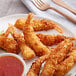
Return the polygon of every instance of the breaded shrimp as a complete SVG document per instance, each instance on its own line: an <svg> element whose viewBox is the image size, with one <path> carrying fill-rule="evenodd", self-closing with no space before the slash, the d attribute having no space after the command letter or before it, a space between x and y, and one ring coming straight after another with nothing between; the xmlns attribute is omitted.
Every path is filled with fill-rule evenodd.
<svg viewBox="0 0 76 76"><path fill-rule="evenodd" d="M54 22L50 20L45 19L39 20L36 19L31 21L31 25L32 25L35 31L39 31L46 30L55 29L59 32L62 33L63 31L61 27L60 27ZM19 29L23 29L24 25L25 25L26 19L22 18L18 19L15 23L14 26Z"/></svg>
<svg viewBox="0 0 76 76"><path fill-rule="evenodd" d="M29 46L33 49L34 49L35 52L37 56L40 56L50 53L50 49L49 51L48 47L45 46L36 35L32 26L31 25L31 20L33 16L33 14L31 13L29 14L27 19L23 30L25 42L28 44L29 44Z"/></svg>
<svg viewBox="0 0 76 76"><path fill-rule="evenodd" d="M7 52L14 53L18 54L19 52L18 45L16 41L12 38L7 38L7 36L8 36L10 32L9 28L8 28L5 33L1 34L0 37L0 48L2 48L6 50Z"/></svg>
<svg viewBox="0 0 76 76"><path fill-rule="evenodd" d="M63 33L63 31L61 27L60 27L54 22L50 20L44 19L43 20L42 18L41 23L43 27L41 27L42 29L40 30L45 30L54 29L61 33Z"/></svg>
<svg viewBox="0 0 76 76"><path fill-rule="evenodd" d="M71 70L75 63L74 64L73 56L71 56L67 58L62 62L55 67L57 68L54 74L54 76L63 76L68 72Z"/></svg>
<svg viewBox="0 0 76 76"><path fill-rule="evenodd" d="M71 56L69 55L73 56L74 60L75 63L76 61L76 47L72 47L70 50L70 54L67 56Z"/></svg>
<svg viewBox="0 0 76 76"><path fill-rule="evenodd" d="M72 68L76 62L76 47L73 47L75 48L71 49L71 51L65 60L56 66L56 70L54 74L54 76L63 76L72 69Z"/></svg>
<svg viewBox="0 0 76 76"><path fill-rule="evenodd" d="M9 27L8 27L6 31L1 34L0 35L1 36L8 37L8 36L10 32Z"/></svg>
<svg viewBox="0 0 76 76"><path fill-rule="evenodd" d="M46 60L47 60L47 59L49 56L49 54L42 56L38 58L35 62L33 62L31 67L28 72L26 76L39 76L39 74L41 67L42 63Z"/></svg>
<svg viewBox="0 0 76 76"><path fill-rule="evenodd" d="M53 76L53 75L55 71L56 65L62 61L63 61L63 59L67 56L67 52L68 53L70 48L71 48L73 43L72 42L71 40L67 39L63 41L59 44L57 46L54 50L54 52L50 54L50 57L49 57L44 65L41 75L42 76Z"/></svg>
<svg viewBox="0 0 76 76"><path fill-rule="evenodd" d="M76 37L67 37L63 35L58 35L60 34L56 35L49 35L38 33L37 35L40 39L41 42L46 45L49 46L59 43L65 39L67 39L76 40Z"/></svg>
<svg viewBox="0 0 76 76"><path fill-rule="evenodd" d="M29 60L27 59L31 59L35 57L35 54L33 50L28 46L26 44L23 36L17 33L16 32L14 26L10 26L10 29L12 29L11 32L13 33L11 33L14 38L17 42L22 53L24 59ZM11 25L11 24L10 23L10 25Z"/></svg>
<svg viewBox="0 0 76 76"><path fill-rule="evenodd" d="M14 53L18 54L20 52L19 49L17 42L12 38L2 37L0 37L0 48L2 48L6 50L7 52Z"/></svg>
<svg viewBox="0 0 76 76"><path fill-rule="evenodd" d="M17 19L14 25L15 27L22 30L25 24L26 20L27 19L21 18L19 19Z"/></svg>

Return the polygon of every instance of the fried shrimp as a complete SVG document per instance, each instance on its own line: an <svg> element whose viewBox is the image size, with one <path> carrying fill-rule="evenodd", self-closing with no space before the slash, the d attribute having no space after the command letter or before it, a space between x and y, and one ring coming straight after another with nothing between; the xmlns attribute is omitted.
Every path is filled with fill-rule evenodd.
<svg viewBox="0 0 76 76"><path fill-rule="evenodd" d="M63 31L61 27L60 27L54 22L50 20L45 19L39 20L36 19L31 21L31 25L32 25L35 31L39 31L46 30L55 29L59 32L62 33ZM22 18L18 19L15 23L14 26L19 29L23 29L24 25L25 25L26 19Z"/></svg>
<svg viewBox="0 0 76 76"><path fill-rule="evenodd" d="M26 20L27 19L21 18L19 19L17 19L14 25L15 27L22 30L25 24Z"/></svg>
<svg viewBox="0 0 76 76"><path fill-rule="evenodd" d="M54 74L54 76L63 76L72 69L72 68L76 62L76 47L73 47L71 50L71 51L65 60L56 66L56 70Z"/></svg>
<svg viewBox="0 0 76 76"><path fill-rule="evenodd" d="M44 19L42 19L41 21L43 28L42 26L43 29L41 30L45 30L54 29L61 33L63 33L63 31L61 27L60 27L54 22L50 20Z"/></svg>
<svg viewBox="0 0 76 76"><path fill-rule="evenodd" d="M8 28L5 33L1 34L0 37L0 48L2 48L6 50L8 52L14 53L18 54L19 52L18 45L16 41L12 38L7 38L7 36L8 36L10 32L9 28Z"/></svg>
<svg viewBox="0 0 76 76"><path fill-rule="evenodd" d="M2 48L6 50L7 52L14 53L18 54L19 52L18 45L16 41L12 38L2 37L0 37L0 48Z"/></svg>
<svg viewBox="0 0 76 76"><path fill-rule="evenodd" d="M63 35L49 35L38 33L37 35L40 39L41 42L46 45L49 46L59 43L65 39L76 40L76 37L67 37Z"/></svg>
<svg viewBox="0 0 76 76"><path fill-rule="evenodd" d="M33 49L34 49L35 52L37 56L40 56L50 53L50 50L44 45L42 44L44 43L41 43L40 39L37 37L32 26L31 25L31 20L33 16L33 14L31 13L29 14L27 19L23 30L25 42L28 44L29 44L29 46Z"/></svg>
<svg viewBox="0 0 76 76"><path fill-rule="evenodd" d="M54 52L50 54L50 57L49 57L44 65L41 75L42 76L53 76L53 75L55 71L56 65L62 61L64 61L62 60L66 57L69 50L72 46L72 44L73 44L71 40L67 39L63 41L59 44L57 46L54 50Z"/></svg>
<svg viewBox="0 0 76 76"><path fill-rule="evenodd" d="M28 46L26 44L23 36L17 33L16 32L14 26L10 26L10 29L12 29L11 32L13 33L11 33L14 38L17 42L22 53L24 59L29 60L27 59L31 59L35 57L35 54L33 50ZM11 25L11 24L10 23L10 25Z"/></svg>
<svg viewBox="0 0 76 76"><path fill-rule="evenodd" d="M10 29L9 28L11 27L8 27L6 31L1 34L0 35L1 36L8 37L9 33L10 33Z"/></svg>
<svg viewBox="0 0 76 76"><path fill-rule="evenodd" d="M38 58L35 62L33 62L31 67L28 72L26 76L39 76L39 74L41 67L42 63L46 60L47 60L47 59L49 56L49 54L42 56Z"/></svg>

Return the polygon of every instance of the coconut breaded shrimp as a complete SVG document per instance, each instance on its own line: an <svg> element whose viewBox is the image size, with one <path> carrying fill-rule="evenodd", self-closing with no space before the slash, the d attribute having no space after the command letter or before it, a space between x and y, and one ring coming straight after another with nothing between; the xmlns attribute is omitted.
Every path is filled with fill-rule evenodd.
<svg viewBox="0 0 76 76"><path fill-rule="evenodd" d="M31 20L33 16L33 14L31 13L29 14L24 27L23 31L24 35L24 40L25 38L26 43L28 43L31 48L35 50L33 51L35 51L36 55L40 56L50 53L50 51L40 40L36 35L32 26L31 25Z"/></svg>
<svg viewBox="0 0 76 76"><path fill-rule="evenodd" d="M54 22L50 20L44 19L41 20L41 22L43 27L43 31L44 30L54 29L61 33L63 33L63 29Z"/></svg>
<svg viewBox="0 0 76 76"><path fill-rule="evenodd" d="M3 44L4 38L8 36L9 34L9 30L7 29L6 31L0 34L0 46L4 45Z"/></svg>
<svg viewBox="0 0 76 76"><path fill-rule="evenodd" d="M14 25L15 27L22 30L25 24L26 20L27 19L21 18L19 19L17 19Z"/></svg>
<svg viewBox="0 0 76 76"><path fill-rule="evenodd" d="M67 58L62 62L60 63L62 64L59 64L55 67L57 68L54 74L54 76L63 76L68 72L71 70L74 65L75 64L72 56L71 56Z"/></svg>
<svg viewBox="0 0 76 76"><path fill-rule="evenodd" d="M67 52L68 53L70 48L71 48L73 43L72 42L71 40L67 39L58 44L56 48L55 48L53 53L50 54L50 57L49 57L44 65L41 75L42 76L53 76L53 75L55 71L56 65L62 61L63 61L63 59L67 56Z"/></svg>
<svg viewBox="0 0 76 76"><path fill-rule="evenodd" d="M73 49L71 49L71 51L65 60L56 66L56 70L54 74L54 76L63 76L70 71L76 62L76 47L73 47Z"/></svg>
<svg viewBox="0 0 76 76"><path fill-rule="evenodd" d="M32 25L35 31L39 31L46 30L55 29L59 32L62 33L63 31L61 27L60 27L54 22L50 20L44 19L41 20L35 19L31 21L31 25ZM21 18L17 20L14 25L15 27L22 30L25 24L26 20L27 19Z"/></svg>
<svg viewBox="0 0 76 76"><path fill-rule="evenodd" d="M2 44L4 44L0 46L2 48L6 50L7 52L14 53L18 54L20 52L17 42L12 38L8 38L4 37L2 38L3 40ZM0 39L1 39L1 38L0 37Z"/></svg>
<svg viewBox="0 0 76 76"><path fill-rule="evenodd" d="M8 36L10 32L9 27L8 27L6 31L1 34L0 35L1 36L7 37Z"/></svg>
<svg viewBox="0 0 76 76"><path fill-rule="evenodd" d="M30 47L26 45L24 38L24 37L16 33L12 34L12 35L15 39L17 42L22 53L24 59L28 60L34 58L35 57L35 53L34 52Z"/></svg>
<svg viewBox="0 0 76 76"><path fill-rule="evenodd" d="M0 35L0 48L2 48L6 50L7 52L14 53L18 54L19 52L18 45L16 41L12 38L8 38L3 36L1 37Z"/></svg>
<svg viewBox="0 0 76 76"><path fill-rule="evenodd" d="M15 32L17 31L15 30L14 26L10 26L11 32L13 33L11 33L14 38L17 42L22 53L24 59L29 60L27 59L31 59L35 57L35 54L33 50L28 46L26 44L23 36ZM11 24L10 23L10 25L11 25Z"/></svg>
<svg viewBox="0 0 76 76"><path fill-rule="evenodd" d="M49 56L49 54L45 55L44 55L40 57L34 62L32 63L31 67L28 72L26 76L39 76L39 74L42 64L46 59L47 61L47 59Z"/></svg>
<svg viewBox="0 0 76 76"><path fill-rule="evenodd" d="M37 35L40 39L41 42L46 45L49 46L59 43L65 39L76 40L76 37L67 37L63 35L58 35L60 34L56 35L50 35L39 33Z"/></svg>
<svg viewBox="0 0 76 76"><path fill-rule="evenodd" d="M49 46L59 43L65 39L65 36L63 35L47 35L39 33L37 35L40 39L41 42L46 45Z"/></svg>
<svg viewBox="0 0 76 76"><path fill-rule="evenodd" d="M76 47L72 47L70 50L70 54L67 56L73 56L74 62L76 62Z"/></svg>
<svg viewBox="0 0 76 76"><path fill-rule="evenodd" d="M6 50L7 52L14 53L18 54L19 52L18 45L16 41L12 38L7 38L7 37L9 34L10 33L9 28L8 28L5 33L1 34L0 37L0 48L2 48Z"/></svg>

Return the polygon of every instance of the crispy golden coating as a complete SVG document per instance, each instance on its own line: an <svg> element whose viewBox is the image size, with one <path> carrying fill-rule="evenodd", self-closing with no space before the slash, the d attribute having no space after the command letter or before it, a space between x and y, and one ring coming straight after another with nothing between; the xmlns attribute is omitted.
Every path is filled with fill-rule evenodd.
<svg viewBox="0 0 76 76"><path fill-rule="evenodd" d="M54 74L54 76L63 76L68 72L71 70L74 65L74 61L72 56L71 56L67 58L62 62L62 63L57 65L56 68L57 68Z"/></svg>
<svg viewBox="0 0 76 76"><path fill-rule="evenodd" d="M38 58L35 62L33 62L31 67L28 72L26 76L39 76L39 74L41 67L42 63L49 57L49 54L42 56Z"/></svg>
<svg viewBox="0 0 76 76"><path fill-rule="evenodd" d="M35 31L39 31L46 30L55 29L59 32L62 33L63 31L61 27L60 27L54 22L53 21L44 19L40 20L34 19L36 20L32 20L31 22L31 26L32 25ZM18 19L15 23L14 26L19 29L23 29L24 25L25 25L26 19L22 18Z"/></svg>
<svg viewBox="0 0 76 76"><path fill-rule="evenodd" d="M9 28L8 28L5 33L1 34L0 37L0 48L2 48L6 50L7 52L14 53L18 54L19 52L18 45L16 41L12 38L7 38L7 36L8 36L10 32Z"/></svg>
<svg viewBox="0 0 76 76"><path fill-rule="evenodd" d="M29 43L29 45L33 50L34 48L34 50L36 54L36 55L40 56L50 53L50 51L43 43L42 44L40 40L36 35L32 26L31 25L31 20L33 16L33 14L29 13L31 14L29 14L24 27L23 31L25 40L28 45Z"/></svg>
<svg viewBox="0 0 76 76"><path fill-rule="evenodd" d="M65 39L65 36L63 35L47 35L39 33L39 34L36 35L40 38L40 40L41 42L46 45L49 46L59 43Z"/></svg>
<svg viewBox="0 0 76 76"><path fill-rule="evenodd" d="M67 39L76 40L76 37L67 37L63 35L48 35L40 33L37 34L37 35L40 39L41 42L46 45L49 46L59 43L65 39Z"/></svg>
<svg viewBox="0 0 76 76"><path fill-rule="evenodd" d="M2 48L6 50L7 52L14 53L18 54L19 52L18 45L16 41L12 38L8 38L3 36L0 36L0 48Z"/></svg>
<svg viewBox="0 0 76 76"><path fill-rule="evenodd" d="M56 66L56 70L54 74L54 76L63 76L72 69L72 68L76 62L76 48L75 46L72 50L71 48L71 51L67 58L62 62Z"/></svg>
<svg viewBox="0 0 76 76"><path fill-rule="evenodd" d="M0 35L1 36L8 37L9 33L10 33L10 29L8 28L10 28L9 26L5 32L4 31L0 31L2 32Z"/></svg>
<svg viewBox="0 0 76 76"><path fill-rule="evenodd" d="M1 34L0 35L1 36L7 37L9 34L10 32L7 28L6 32L5 32Z"/></svg>
<svg viewBox="0 0 76 76"><path fill-rule="evenodd" d="M42 71L41 76L53 76L53 75L55 71L56 65L62 61L64 61L62 60L66 57L69 50L72 46L72 41L68 39L67 39L63 41L59 44L57 46L54 50L55 51L51 53L49 58L47 59L46 63L45 63Z"/></svg>
<svg viewBox="0 0 76 76"><path fill-rule="evenodd" d="M76 47L72 47L70 50L70 54L67 56L73 56L74 62L76 62Z"/></svg>
<svg viewBox="0 0 76 76"><path fill-rule="evenodd" d="M61 27L60 27L54 22L50 20L44 19L43 20L42 18L41 23L43 27L40 28L44 28L41 30L45 30L54 29L61 33L63 33L63 31Z"/></svg>
<svg viewBox="0 0 76 76"><path fill-rule="evenodd" d="M35 57L35 54L33 50L28 46L26 44L23 36L17 33L16 32L14 27L12 26L9 28L13 30L10 31L13 33L11 33L15 40L16 40L21 51L24 59L29 60L27 59L31 59Z"/></svg>
<svg viewBox="0 0 76 76"><path fill-rule="evenodd" d="M19 20L18 18L14 25L15 27L22 30L25 24L26 20L27 19L21 18Z"/></svg>

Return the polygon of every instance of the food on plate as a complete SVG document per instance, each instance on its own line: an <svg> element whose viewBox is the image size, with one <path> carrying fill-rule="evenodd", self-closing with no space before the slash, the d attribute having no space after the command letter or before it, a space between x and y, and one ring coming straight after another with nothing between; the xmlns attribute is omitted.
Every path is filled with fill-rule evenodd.
<svg viewBox="0 0 76 76"><path fill-rule="evenodd" d="M0 36L0 48L2 48L6 50L8 52L13 53L17 53L18 55L19 52L18 45L16 41L12 38L9 38Z"/></svg>
<svg viewBox="0 0 76 76"><path fill-rule="evenodd" d="M17 19L14 25L15 27L22 30L25 24L26 20L27 19L21 18L19 19Z"/></svg>
<svg viewBox="0 0 76 76"><path fill-rule="evenodd" d="M10 32L9 28L9 26L5 32L3 31L0 35L1 36L8 37L8 36Z"/></svg>
<svg viewBox="0 0 76 76"><path fill-rule="evenodd" d="M40 56L50 53L50 52L49 48L44 45L36 35L32 26L31 27L31 22L33 15L31 12L28 16L28 17L25 23L23 31L24 35L25 42L34 50L37 56Z"/></svg>
<svg viewBox="0 0 76 76"><path fill-rule="evenodd" d="M58 35L60 34L56 35L50 35L39 33L37 35L40 39L41 42L46 45L49 46L59 43L65 39L67 39L76 40L76 37L67 37L63 35Z"/></svg>
<svg viewBox="0 0 76 76"><path fill-rule="evenodd" d="M20 51L23 56L23 57L26 61L30 59L32 59L37 56L41 56L35 60L32 64L27 73L26 76L63 76L72 69L76 62L76 50L75 43L76 37L69 37L59 34L54 34L52 35L39 33L35 33L35 31L45 31L49 30L54 29L60 33L63 33L63 29L54 22L50 20L46 19L33 19L33 14L31 13L29 13L27 19L23 18L17 19L13 27L12 23L11 25L10 23L8 28L5 33L0 34L0 48L5 49L5 51L12 53L18 54ZM4 57L0 57L0 76L6 75L9 76L22 76L22 75L24 72L24 65L16 58L12 56L2 56ZM15 29L21 29L20 31L24 33L17 33L19 32ZM53 49L51 45L55 45L55 47L53 47ZM12 38L11 38L9 34L11 34ZM51 50L49 47L49 46L51 46ZM27 69L28 71L28 68Z"/></svg>
<svg viewBox="0 0 76 76"><path fill-rule="evenodd" d="M43 28L42 26L43 29L41 30L45 30L54 29L61 33L63 33L63 29L54 22L50 20L44 19L42 19L41 21Z"/></svg>
<svg viewBox="0 0 76 76"><path fill-rule="evenodd" d="M50 56L45 63L42 71L41 76L53 76L53 75L55 71L56 65L62 61L64 60L67 55L67 54L72 46L73 44L71 40L67 39L65 39L65 40L58 44L54 50L55 51L51 53Z"/></svg>
<svg viewBox="0 0 76 76"><path fill-rule="evenodd" d="M74 60L75 63L76 61L76 47L73 47L70 49L71 53L69 55L73 56Z"/></svg>
<svg viewBox="0 0 76 76"><path fill-rule="evenodd" d="M44 19L40 20L34 19L35 20L31 20L31 24L33 27L35 31L39 31L46 30L55 29L59 32L62 33L63 31L61 27L60 27L54 22L50 20ZM26 19L22 18L19 19L18 18L14 25L15 27L19 29L23 29L24 25L25 25Z"/></svg>
<svg viewBox="0 0 76 76"><path fill-rule="evenodd" d="M26 45L24 38L21 34L16 33L16 31L14 27L14 25L13 27L10 23L11 26L10 27L12 33L11 33L15 40L16 40L21 51L24 59L29 60L27 59L31 59L35 57L35 53L34 52L30 47Z"/></svg>
<svg viewBox="0 0 76 76"><path fill-rule="evenodd" d="M16 53L18 54L19 52L18 44L17 43L13 38L9 38L7 37L9 32L6 31L6 32L0 35L0 48L5 49L7 52Z"/></svg>
<svg viewBox="0 0 76 76"><path fill-rule="evenodd" d="M56 66L56 70L54 74L54 76L63 76L72 69L72 68L76 62L76 47L73 47L71 50L71 51L65 60Z"/></svg>
<svg viewBox="0 0 76 76"><path fill-rule="evenodd" d="M21 61L17 58L13 56L1 56L0 59L0 76L22 76L22 74L24 70L24 66Z"/></svg>
<svg viewBox="0 0 76 76"><path fill-rule="evenodd" d="M26 76L39 76L39 73L43 62L48 58L50 54L46 54L48 55L44 55L40 57L34 62L32 63L31 67L28 72Z"/></svg>

